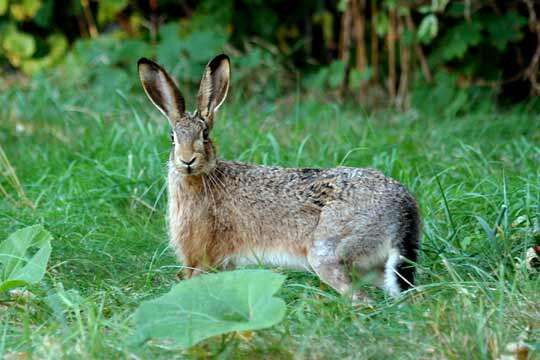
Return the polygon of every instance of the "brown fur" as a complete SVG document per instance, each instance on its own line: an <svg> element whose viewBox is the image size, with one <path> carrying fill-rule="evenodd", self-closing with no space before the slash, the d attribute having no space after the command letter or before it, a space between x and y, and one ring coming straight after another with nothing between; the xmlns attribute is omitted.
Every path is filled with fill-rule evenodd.
<svg viewBox="0 0 540 360"><path fill-rule="evenodd" d="M149 60L141 60L144 66L139 66L143 87L156 106L168 117L172 125L174 142L169 160L168 183L169 202L168 215L171 245L184 265L187 278L211 268L224 268L255 259L263 263L303 266L317 273L321 279L343 294L353 292L353 297L361 299L362 293L352 290L351 271L355 269L362 273L373 270L380 274L379 284L395 296L398 277L393 274L401 267L403 254L415 262L419 245L418 216L416 202L403 186L375 170L351 168L317 169L293 169L259 166L217 159L215 149L207 133L212 129L215 112L224 100L228 89L230 66L228 57L222 54L211 61L205 70L198 98L198 110L194 113L185 113L182 108L174 109L182 97L175 85L158 65L153 66ZM414 270L406 273L410 284L414 279Z"/></svg>

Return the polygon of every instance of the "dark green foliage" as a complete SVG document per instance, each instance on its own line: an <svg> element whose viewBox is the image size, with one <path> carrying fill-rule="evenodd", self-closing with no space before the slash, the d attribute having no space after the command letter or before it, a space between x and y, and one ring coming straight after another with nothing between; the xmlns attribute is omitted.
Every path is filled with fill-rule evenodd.
<svg viewBox="0 0 540 360"><path fill-rule="evenodd" d="M102 0L98 2L83 0L60 1L56 0L2 0L0 4L0 45L4 62L31 75L62 62L66 55L68 38L73 49L78 47L79 39L89 38L98 45L84 45L94 49L94 58L112 58L118 67L129 68L141 53L148 57L154 57L190 87L197 82L201 65L218 52L232 52L246 58L240 76L242 89L264 96L275 97L284 89L298 89L297 71L314 75L304 83L303 90L327 92L340 89L346 75L346 64L342 63L343 14L351 0L336 2L311 1L255 0L155 1ZM349 86L353 93L365 88L365 84L386 86L386 77L390 72L386 48L387 35L394 25L389 19L389 12L395 9L404 28L396 34L404 39L401 45L413 48L418 41L423 47L433 73L446 71L459 75L462 88L478 84L490 88L492 93L505 95L506 88L514 88L509 98L523 99L529 94L537 94L537 80L528 72L534 49L539 46L534 37L531 11L540 13L538 6L527 7L527 0L505 1L477 1L443 0L424 3L380 0L362 3L365 19L365 47L373 54L373 32L379 40L379 62L373 65L368 58L368 69L353 69ZM419 73L416 51L409 61L413 73ZM350 62L354 63L359 39L353 39ZM403 50L398 48L397 75L401 77L403 69L399 67ZM409 15L418 28L413 32L405 18ZM372 19L375 4L378 9L376 19ZM81 58L80 66L89 62ZM376 67L380 75L373 77ZM411 81L413 90L417 81ZM110 42L129 43L117 45Z"/></svg>

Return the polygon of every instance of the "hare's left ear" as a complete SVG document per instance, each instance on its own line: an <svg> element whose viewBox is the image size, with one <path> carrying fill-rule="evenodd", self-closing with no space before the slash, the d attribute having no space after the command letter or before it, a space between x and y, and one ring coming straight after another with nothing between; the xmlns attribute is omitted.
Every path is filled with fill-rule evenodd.
<svg viewBox="0 0 540 360"><path fill-rule="evenodd" d="M198 113L209 122L209 126L211 127L214 113L221 105L225 99L229 88L230 72L230 61L228 55L222 54L217 56L207 64L200 86L198 94Z"/></svg>
<svg viewBox="0 0 540 360"><path fill-rule="evenodd" d="M156 63L146 58L141 58L138 62L138 70L141 83L147 95L152 102L169 120L172 126L185 113L185 101L180 91L172 79L164 69Z"/></svg>

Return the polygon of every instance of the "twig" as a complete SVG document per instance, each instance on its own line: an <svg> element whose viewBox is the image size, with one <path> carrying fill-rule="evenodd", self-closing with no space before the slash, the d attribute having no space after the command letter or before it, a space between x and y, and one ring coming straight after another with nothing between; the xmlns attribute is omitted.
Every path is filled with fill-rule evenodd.
<svg viewBox="0 0 540 360"><path fill-rule="evenodd" d="M364 72L367 68L367 61L365 39L365 0L352 0L352 10L354 22L354 32L356 44L356 69L361 72Z"/></svg>
<svg viewBox="0 0 540 360"><path fill-rule="evenodd" d="M179 4L184 12L186 16L186 17L190 18L192 16L193 10L187 5L185 0L181 0L180 2L179 0Z"/></svg>
<svg viewBox="0 0 540 360"><path fill-rule="evenodd" d="M399 108L405 109L409 107L409 93L408 93L410 73L410 51L409 46L404 39L403 32L404 34L404 26L402 17L398 15L398 30L399 34L400 56L400 78L396 103Z"/></svg>
<svg viewBox="0 0 540 360"><path fill-rule="evenodd" d="M88 30L91 38L94 38L98 36L98 31L89 5L89 1L87 0L80 0L88 27Z"/></svg>
<svg viewBox="0 0 540 360"><path fill-rule="evenodd" d="M0 145L0 176L5 177L8 183L15 191L18 197L22 202L23 204L28 206L33 209L35 209L35 205L27 196L22 185L19 180L15 170L11 164L4 151ZM7 199L11 201L17 205L19 204L14 197L10 195L4 187L0 185L0 191Z"/></svg>
<svg viewBox="0 0 540 360"><path fill-rule="evenodd" d="M349 81L351 68L350 59L350 50L352 34L352 0L347 0L345 10L342 17L341 42L341 48L340 59L344 62L345 68L344 75L340 92L341 97L343 100L349 91Z"/></svg>
<svg viewBox="0 0 540 360"><path fill-rule="evenodd" d="M359 72L364 73L367 69L367 60L365 38L365 0L352 0L352 11L354 23L354 36L356 44L356 68ZM359 95L359 100L363 99L365 94L365 82L360 83Z"/></svg>
<svg viewBox="0 0 540 360"><path fill-rule="evenodd" d="M427 82L430 83L432 80L432 76L426 57L422 48L415 38L414 43L415 53L421 66L422 72ZM412 17L409 11L406 15L407 28L412 34L416 34L416 27L412 18Z"/></svg>
<svg viewBox="0 0 540 360"><path fill-rule="evenodd" d="M540 85L538 82L538 78L540 58L540 22L534 8L533 0L523 0L528 8L529 15L529 19L528 23L531 31L536 34L537 42L536 48L530 63L524 72L524 76L528 79L531 85L531 95L540 95Z"/></svg>
<svg viewBox="0 0 540 360"><path fill-rule="evenodd" d="M378 43L379 43L378 35L376 29L376 19L378 15L377 0L372 0L371 3L371 65L373 73L373 77L372 78L374 82L378 82L379 78L379 47Z"/></svg>
<svg viewBox="0 0 540 360"><path fill-rule="evenodd" d="M81 37L88 37L89 35L88 30L86 27L86 25L83 18L80 16L76 16L78 26Z"/></svg>
<svg viewBox="0 0 540 360"><path fill-rule="evenodd" d="M395 103L396 93L396 36L396 11L395 7L391 7L388 11L389 11L389 27L387 35L388 61L388 74L387 85L391 103Z"/></svg>
<svg viewBox="0 0 540 360"><path fill-rule="evenodd" d="M159 25L157 11L157 0L149 0L149 3L151 11L151 26L150 31L151 43L153 47L155 47L157 42L157 35L159 31Z"/></svg>

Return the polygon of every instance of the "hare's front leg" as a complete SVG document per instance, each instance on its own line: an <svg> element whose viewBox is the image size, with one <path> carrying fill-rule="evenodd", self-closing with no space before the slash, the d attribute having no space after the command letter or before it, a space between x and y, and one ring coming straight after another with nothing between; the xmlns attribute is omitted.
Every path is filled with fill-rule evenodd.
<svg viewBox="0 0 540 360"><path fill-rule="evenodd" d="M185 279L189 279L195 276L202 274L204 271L200 268L196 262L186 262L183 267L183 278Z"/></svg>
<svg viewBox="0 0 540 360"><path fill-rule="evenodd" d="M189 248L186 248L182 242L178 241L171 241L172 246L174 249L178 260L182 265L181 269L177 275L177 279L188 279L192 277L200 274L203 272L200 266L199 256L196 255L189 251Z"/></svg>
<svg viewBox="0 0 540 360"><path fill-rule="evenodd" d="M214 270L219 269L222 262L220 260L219 251L216 251L216 247L208 246L201 246L199 241L195 247L184 247L184 270L183 268L184 278L187 279ZM197 249L197 251L189 251L189 249Z"/></svg>

